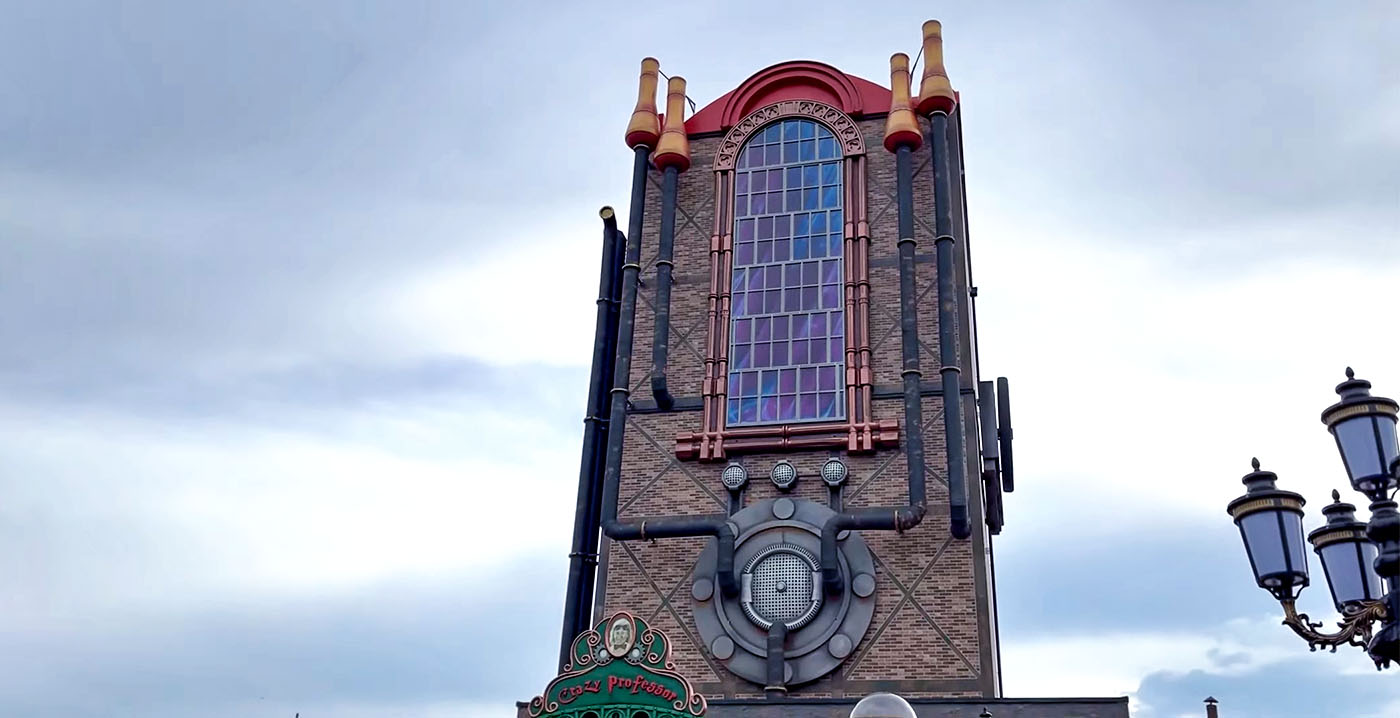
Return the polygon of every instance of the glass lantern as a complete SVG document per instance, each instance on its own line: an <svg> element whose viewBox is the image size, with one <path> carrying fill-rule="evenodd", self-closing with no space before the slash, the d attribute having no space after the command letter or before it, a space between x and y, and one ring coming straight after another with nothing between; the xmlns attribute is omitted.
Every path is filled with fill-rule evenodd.
<svg viewBox="0 0 1400 718"><path fill-rule="evenodd" d="M1254 471L1242 478L1248 492L1231 502L1226 508L1239 528L1257 583L1280 600L1293 600L1309 582L1302 526L1304 498L1296 493L1276 488L1277 475L1272 472L1259 470L1259 463L1256 458L1253 462Z"/></svg>
<svg viewBox="0 0 1400 718"><path fill-rule="evenodd" d="M1389 398L1372 396L1370 382L1354 378L1353 370L1349 366L1346 371L1347 379L1335 388L1340 400L1322 413L1322 420L1334 436L1353 487L1374 500L1383 499L1396 488L1397 480L1389 468L1397 457L1397 403Z"/></svg>
<svg viewBox="0 0 1400 718"><path fill-rule="evenodd" d="M1377 546L1366 537L1366 525L1355 518L1353 505L1341 502L1339 493L1334 491L1332 504L1322 510L1328 521L1325 525L1311 532L1308 537L1320 559L1337 609L1345 615L1359 609L1363 603L1380 599L1383 594L1381 579L1372 568L1378 553Z"/></svg>

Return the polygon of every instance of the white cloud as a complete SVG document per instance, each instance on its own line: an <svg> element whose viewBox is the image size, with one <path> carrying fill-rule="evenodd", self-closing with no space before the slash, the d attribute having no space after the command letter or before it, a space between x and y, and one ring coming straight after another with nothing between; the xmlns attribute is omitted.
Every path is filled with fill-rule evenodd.
<svg viewBox="0 0 1400 718"><path fill-rule="evenodd" d="M1236 479L1248 472L1251 455L1279 473L1284 487L1302 492L1317 505L1346 480L1331 439L1317 415L1336 398L1331 390L1349 364L1375 383L1377 393L1400 396L1400 375L1391 359L1400 353L1400 335L1388 331L1391 277L1400 276L1400 252L1383 248L1367 261L1272 258L1202 278L1195 273L1196 261L1162 249L1141 249L1129 244L1012 231L1018 219L995 214L978 236L979 316L984 370L1011 377L1019 491L1007 501L1012 530L1034 532L1048 521L1064 527L1060 508L1071 502L1093 501L1095 521L1078 523L1077 528L1108 533L1146 521L1169 523L1174 515L1221 517L1226 502L1243 491ZM1249 245L1275 227L1262 226L1200 233L1194 240L1209 246ZM1321 237L1330 232L1329 218L1319 217L1286 231Z"/></svg>
<svg viewBox="0 0 1400 718"><path fill-rule="evenodd" d="M446 574L460 568L501 566L524 554L558 552L569 542L577 437L485 408L459 414L382 410L353 417L355 439L226 425L168 426L105 416L59 419L51 415L0 416L7 494L5 513L35 529L22 536L21 550L7 554L19 565L6 573L18 579L4 595L9 611L40 617L72 605L183 602L223 592L302 592L331 590L396 576ZM457 443L457 451L444 455L440 444Z"/></svg>
<svg viewBox="0 0 1400 718"><path fill-rule="evenodd" d="M1317 671L1342 673L1354 662L1370 665L1366 658L1353 649L1336 654L1309 654L1303 643L1272 616L1258 616L1211 624L1204 621L1199 630L1173 632L1146 630L1067 635L1048 635L1027 640L1004 640L1002 649L1005 690L1007 696L1130 696L1135 715L1155 715L1138 700L1137 690L1145 677L1157 673L1179 674L1203 670L1221 678L1222 685L1229 685L1229 678L1258 672L1301 655L1312 655L1318 663Z"/></svg>
<svg viewBox="0 0 1400 718"><path fill-rule="evenodd" d="M477 255L427 272L404 285L387 301L385 323L400 328L405 342L417 351L460 354L496 364L527 362L587 367L591 351L600 263L602 223L583 210L515 225Z"/></svg>

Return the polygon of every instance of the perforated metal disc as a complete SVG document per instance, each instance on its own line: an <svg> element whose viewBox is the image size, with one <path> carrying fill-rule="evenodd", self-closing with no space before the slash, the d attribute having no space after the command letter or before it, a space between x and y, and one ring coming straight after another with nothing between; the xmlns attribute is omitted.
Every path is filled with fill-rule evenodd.
<svg viewBox="0 0 1400 718"><path fill-rule="evenodd" d="M808 624L821 608L822 598L817 573L819 565L815 557L804 549L792 544L780 543L766 548L751 559L742 573L743 590L742 605L745 613L752 622L766 629L779 622L786 624L791 631Z"/></svg>

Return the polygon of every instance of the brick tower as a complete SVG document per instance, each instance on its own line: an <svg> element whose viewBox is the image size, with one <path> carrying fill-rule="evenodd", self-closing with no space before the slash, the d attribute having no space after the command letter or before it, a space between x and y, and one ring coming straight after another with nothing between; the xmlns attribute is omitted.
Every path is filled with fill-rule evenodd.
<svg viewBox="0 0 1400 718"><path fill-rule="evenodd" d="M942 715L962 715L959 699L996 702L1001 694L992 539L1002 528L1002 492L1013 490L1006 381L980 378L964 196L960 106L944 69L940 26L924 24L922 76L914 94L907 55L892 56L889 88L810 60L786 62L761 70L686 118L685 80L669 78L663 116L656 106L659 64L643 60L639 98L625 137L636 162L628 228L621 230L606 207L598 322L561 657L574 637L605 616L627 610L672 637L676 668L708 696L711 715L742 715L781 703L783 715L845 716L856 699L879 690L950 706Z"/></svg>

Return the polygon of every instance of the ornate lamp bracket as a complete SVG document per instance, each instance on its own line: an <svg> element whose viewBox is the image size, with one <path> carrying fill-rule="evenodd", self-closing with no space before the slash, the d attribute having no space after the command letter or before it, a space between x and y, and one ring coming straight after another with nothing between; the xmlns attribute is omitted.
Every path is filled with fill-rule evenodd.
<svg viewBox="0 0 1400 718"><path fill-rule="evenodd" d="M1343 620L1336 623L1341 629L1334 633L1319 632L1324 623L1311 621L1307 613L1297 613L1294 599L1281 600L1285 615L1283 623L1306 641L1313 652L1321 648L1336 652L1337 646L1352 645L1366 649L1372 637L1373 624L1384 622L1388 616L1384 600L1365 601L1357 608L1343 613Z"/></svg>

